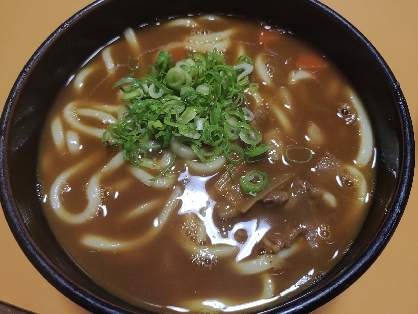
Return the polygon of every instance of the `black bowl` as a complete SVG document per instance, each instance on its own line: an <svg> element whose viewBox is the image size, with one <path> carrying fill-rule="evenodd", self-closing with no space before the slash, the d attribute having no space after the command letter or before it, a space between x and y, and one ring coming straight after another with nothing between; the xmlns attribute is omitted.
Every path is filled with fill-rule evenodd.
<svg viewBox="0 0 418 314"><path fill-rule="evenodd" d="M75 302L93 312L125 313L145 312L110 294L94 283L68 256L55 239L45 219L37 193L37 157L40 134L51 104L72 73L95 51L123 32L127 26L135 27L154 18L197 13L219 13L236 15L267 21L289 30L324 53L338 66L355 88L365 104L374 131L378 152L376 189L368 217L355 243L339 263L321 280L286 302L264 310L263 313L306 313L326 303L347 288L367 270L383 250L395 230L404 211L412 183L414 163L414 143L412 126L406 102L399 85L382 57L359 31L331 9L314 0L258 0L255 6L254 1L226 0L197 1L193 0L160 0L154 1L130 0L99 0L77 13L58 28L39 48L24 67L10 93L1 118L0 159L1 201L7 221L18 243L28 258L44 277L61 292Z"/></svg>

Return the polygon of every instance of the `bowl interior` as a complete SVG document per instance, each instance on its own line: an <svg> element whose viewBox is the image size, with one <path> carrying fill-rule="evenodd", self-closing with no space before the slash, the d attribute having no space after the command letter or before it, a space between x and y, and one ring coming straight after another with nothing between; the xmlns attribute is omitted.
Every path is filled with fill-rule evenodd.
<svg viewBox="0 0 418 314"><path fill-rule="evenodd" d="M411 122L403 95L390 70L377 52L355 28L328 8L315 1L260 0L255 6L253 1L223 0L202 1L184 0L177 1L159 0L158 5L154 2L127 0L98 1L76 14L57 29L38 50L29 61L18 78L7 101L1 122L1 167L2 203L6 218L20 246L37 269L55 286L74 301L95 312L101 310L134 312L138 310L131 305L111 295L92 282L86 274L77 267L56 241L43 215L37 193L37 156L40 134L50 106L71 75L93 52L121 34L127 26L135 27L154 18L195 13L215 13L230 14L267 21L289 30L324 53L338 66L355 88L366 106L374 131L378 152L376 184L374 198L367 220L356 241L340 263L320 281L295 298L275 308L283 312L309 311L321 305L345 289L363 273L379 255L392 234L403 212L412 182L414 157L414 147Z"/></svg>

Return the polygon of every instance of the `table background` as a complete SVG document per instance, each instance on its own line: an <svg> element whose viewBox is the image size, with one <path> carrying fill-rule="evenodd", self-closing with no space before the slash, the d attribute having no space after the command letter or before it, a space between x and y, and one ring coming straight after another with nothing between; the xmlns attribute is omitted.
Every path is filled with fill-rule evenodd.
<svg viewBox="0 0 418 314"><path fill-rule="evenodd" d="M418 238L418 214L416 208L418 204L418 188L415 184L405 213L393 237L385 250L372 267L355 283L339 296L314 312L315 314L388 313L418 313L418 254L416 242ZM408 102L414 125L418 125L418 2L414 0L323 0L322 2L334 9L352 23L371 41L389 65L400 84ZM15 79L26 62L38 46L65 20L92 1L86 0L0 0L0 109L2 108ZM84 310L62 295L43 278L28 261L16 243L6 223L4 216L0 213L0 300L10 303L22 308L39 313L84 314Z"/></svg>

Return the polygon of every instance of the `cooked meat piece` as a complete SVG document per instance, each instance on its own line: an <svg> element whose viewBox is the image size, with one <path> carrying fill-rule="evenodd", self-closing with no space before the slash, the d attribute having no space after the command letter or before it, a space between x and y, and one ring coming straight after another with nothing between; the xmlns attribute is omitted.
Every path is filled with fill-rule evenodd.
<svg viewBox="0 0 418 314"><path fill-rule="evenodd" d="M263 238L263 240L267 253L274 254L278 252L283 249L290 248L293 244L297 237L301 235L305 232L302 228L298 227L300 228L295 228L288 230L284 233L280 233L268 234Z"/></svg>
<svg viewBox="0 0 418 314"><path fill-rule="evenodd" d="M285 203L289 200L289 195L287 192L279 190L274 190L271 192L262 199L261 200L262 203L268 205L268 206L281 205Z"/></svg>
<svg viewBox="0 0 418 314"><path fill-rule="evenodd" d="M297 178L292 182L290 191L291 197L289 197L289 201L285 203L285 209L290 210L294 210L298 209L298 213L295 214L299 216L299 212L300 213L301 218L305 218L303 212L312 207L311 202L310 192L313 186L307 181L300 178Z"/></svg>

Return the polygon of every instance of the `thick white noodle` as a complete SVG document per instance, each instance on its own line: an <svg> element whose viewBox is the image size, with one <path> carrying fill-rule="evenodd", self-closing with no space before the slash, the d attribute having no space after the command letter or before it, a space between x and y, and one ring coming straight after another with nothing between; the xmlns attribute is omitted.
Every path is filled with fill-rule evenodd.
<svg viewBox="0 0 418 314"><path fill-rule="evenodd" d="M106 47L106 48L102 50L102 57L106 68L108 72L108 73L113 74L116 69L116 67L113 59L111 54L111 50L110 47Z"/></svg>
<svg viewBox="0 0 418 314"><path fill-rule="evenodd" d="M182 18L176 18L166 24L167 25L172 27L174 26L178 26L189 27L193 28L199 25L192 19Z"/></svg>
<svg viewBox="0 0 418 314"><path fill-rule="evenodd" d="M262 55L258 55L256 59L254 65L255 63L255 68L257 73L265 85L270 85L272 84L272 80L269 73L268 73L265 62Z"/></svg>
<svg viewBox="0 0 418 314"><path fill-rule="evenodd" d="M281 263L288 257L297 251L299 247L299 242L295 242L290 248L284 249L275 254L265 254L253 259L237 262L233 264L234 268L237 272L241 274L248 275L260 273L272 268L280 267Z"/></svg>
<svg viewBox="0 0 418 314"><path fill-rule="evenodd" d="M269 299L274 297L274 286L272 278L269 274L266 274L262 276L263 284L264 288L261 296L260 299Z"/></svg>
<svg viewBox="0 0 418 314"><path fill-rule="evenodd" d="M172 193L169 198L163 210L160 214L154 221L154 227L159 227L163 226L166 222L168 217L170 214L180 201L178 198L182 195L182 191L179 186L175 186Z"/></svg>
<svg viewBox="0 0 418 314"><path fill-rule="evenodd" d="M232 29L227 30L213 33L201 34L193 35L186 39L185 45L188 50L199 53L203 53L207 51L213 51L215 48L220 52L226 51L230 44L230 39L231 35L236 31Z"/></svg>
<svg viewBox="0 0 418 314"><path fill-rule="evenodd" d="M98 138L102 138L103 133L108 123L116 123L116 119L110 114L100 110L91 109L83 108L77 108L76 102L71 102L64 108L63 117L68 124L74 129L78 131ZM81 122L79 117L83 116L90 117L96 119L103 123L103 128L97 128L86 125Z"/></svg>
<svg viewBox="0 0 418 314"><path fill-rule="evenodd" d="M237 50L236 48L237 54L235 58L236 61L240 56L245 55L247 55L247 53L245 49L244 45L240 44L237 44Z"/></svg>
<svg viewBox="0 0 418 314"><path fill-rule="evenodd" d="M236 255L239 250L238 246L233 246L224 244L220 244L204 246L199 245L193 242L188 239L184 239L183 242L183 248L184 248L192 254L200 254L202 253L206 254L210 254L219 258L222 258L230 256Z"/></svg>
<svg viewBox="0 0 418 314"><path fill-rule="evenodd" d="M367 165L372 158L374 146L373 145L373 137L371 125L367 114L360 100L356 94L350 89L348 91L351 102L358 114L358 121L360 125L359 129L361 142L360 143L359 152L355 162L359 167L363 167Z"/></svg>
<svg viewBox="0 0 418 314"><path fill-rule="evenodd" d="M90 74L95 70L93 66L89 66L85 67L80 71L77 73L73 81L73 83L75 87L75 89L79 91L83 88L85 79Z"/></svg>
<svg viewBox="0 0 418 314"><path fill-rule="evenodd" d="M75 132L71 130L68 130L66 134L66 139L68 150L73 154L78 153L80 150L80 139L78 133Z"/></svg>
<svg viewBox="0 0 418 314"><path fill-rule="evenodd" d="M173 158L175 158L174 154L173 153L169 151L165 151L161 158L157 163L159 167L159 169L163 169L167 167L171 162Z"/></svg>
<svg viewBox="0 0 418 314"><path fill-rule="evenodd" d="M288 109L292 109L293 102L291 93L287 87L283 86L279 89L278 93L279 99L280 99L283 106Z"/></svg>
<svg viewBox="0 0 418 314"><path fill-rule="evenodd" d="M345 165L344 167L355 177L356 185L358 188L358 200L362 203L366 203L369 201L370 197L368 190L367 182L364 176L360 170L353 166L349 165Z"/></svg>
<svg viewBox="0 0 418 314"><path fill-rule="evenodd" d="M310 72L303 70L298 70L294 71L290 71L288 79L288 84L292 85L297 83L302 80L309 79L314 79L314 75Z"/></svg>
<svg viewBox="0 0 418 314"><path fill-rule="evenodd" d="M322 198L325 203L329 206L333 208L336 208L337 206L337 200L335 196L329 192L325 190L321 189L322 191Z"/></svg>
<svg viewBox="0 0 418 314"><path fill-rule="evenodd" d="M225 165L226 161L225 157L221 156L222 157L218 157L212 161L205 163L198 161L193 161L187 160L186 162L190 169L196 172L201 175L208 175L213 174L221 170L224 165Z"/></svg>
<svg viewBox="0 0 418 314"><path fill-rule="evenodd" d="M139 53L140 49L140 47L136 37L135 31L131 28L127 28L124 32L124 36L126 40L129 44L131 48L137 54Z"/></svg>
<svg viewBox="0 0 418 314"><path fill-rule="evenodd" d="M58 116L52 121L51 126L51 132L53 139L55 145L58 151L61 153L63 152L65 148L65 144L64 133L62 125L61 120Z"/></svg>
<svg viewBox="0 0 418 314"><path fill-rule="evenodd" d="M51 186L50 197L51 206L57 216L68 223L79 224L89 220L97 214L101 200L100 188L98 184L96 176L92 177L89 183L87 194L88 199L88 203L84 210L80 213L71 213L65 208L61 201L61 195L66 188L66 184L69 178L85 168L92 160L90 159L78 164L72 168L68 169L59 175Z"/></svg>
<svg viewBox="0 0 418 314"><path fill-rule="evenodd" d="M244 76L248 75L253 71L254 67L253 65L245 63L241 64L239 64L235 66L234 67L235 70L244 70L239 74L237 78L237 82L239 82Z"/></svg>
<svg viewBox="0 0 418 314"><path fill-rule="evenodd" d="M113 251L131 249L140 247L148 243L162 230L162 226L166 223L169 216L177 206L179 202L178 198L181 194L181 190L177 185L174 189L161 213L154 221L154 226L143 235L139 237L132 240L125 241L105 237L98 235L88 234L83 237L81 243L92 249L103 250L109 250Z"/></svg>
<svg viewBox="0 0 418 314"><path fill-rule="evenodd" d="M269 149L268 153L269 159L273 160L274 161L281 160L284 153L285 153L285 149L281 133L277 130L275 129L271 129L273 130L267 132L264 136L264 141L269 145Z"/></svg>
<svg viewBox="0 0 418 314"><path fill-rule="evenodd" d="M179 141L173 139L173 140L170 141L170 148L176 155L185 159L193 159L197 157L195 153L192 149L192 148L179 142Z"/></svg>
<svg viewBox="0 0 418 314"><path fill-rule="evenodd" d="M319 147L323 144L325 140L325 136L321 130L315 123L311 122L310 122L308 127L307 129L307 133L306 138L310 146Z"/></svg>
<svg viewBox="0 0 418 314"><path fill-rule="evenodd" d="M236 301L230 300L226 298L217 298L216 300L212 300L208 299L200 300L193 299L183 306L187 307L187 312L191 311L194 313L204 313L237 312L241 313L245 311L246 313L250 309L277 300L279 296L274 294L274 286L273 281L271 275L265 274L261 278L263 285L263 290L258 298L256 298L256 301L240 304L236 304Z"/></svg>
<svg viewBox="0 0 418 314"><path fill-rule="evenodd" d="M106 165L102 168L101 173L106 173L110 171L116 170L119 167L124 163L123 154L120 152L119 152L109 161L107 165Z"/></svg>
<svg viewBox="0 0 418 314"><path fill-rule="evenodd" d="M279 108L279 106L272 105L274 106L269 107L273 114L273 116L280 124L283 130L286 134L294 134L294 129L292 124L290 120L281 108Z"/></svg>
<svg viewBox="0 0 418 314"><path fill-rule="evenodd" d="M100 179L106 172L117 169L124 161L120 152L109 161L109 163L91 177L87 185L86 195L88 203L82 212L78 213L70 213L61 202L61 195L63 191L65 191L67 182L70 177L83 170L83 169L94 161L94 156L66 170L57 177L51 187L50 194L50 198L51 206L55 213L62 219L69 223L78 224L83 223L94 217L99 212L102 199L101 198L101 192Z"/></svg>
<svg viewBox="0 0 418 314"><path fill-rule="evenodd" d="M254 99L256 107L257 107L263 104L263 99L261 95L258 91L252 91L248 88L247 88L243 91L248 95L250 95Z"/></svg>
<svg viewBox="0 0 418 314"><path fill-rule="evenodd" d="M242 274L249 275L257 273L260 273L272 267L277 267L278 265L278 258L274 259L275 255L267 254L266 254L257 258L236 263L235 267L237 271L238 272ZM275 263L273 262L275 259Z"/></svg>
<svg viewBox="0 0 418 314"><path fill-rule="evenodd" d="M117 121L112 115L106 112L99 110L87 108L79 108L75 110L78 116L90 117L101 121L104 124L109 124L116 123Z"/></svg>
<svg viewBox="0 0 418 314"><path fill-rule="evenodd" d="M113 114L111 115L118 114L119 114L120 111L126 108L124 105L112 105L99 102L91 102L88 107L95 110L105 112Z"/></svg>
<svg viewBox="0 0 418 314"><path fill-rule="evenodd" d="M157 180L152 180L155 176L152 175L145 171L144 169L133 166L131 166L130 169L131 173L139 180L144 184L148 186L153 187L160 189L167 189L173 187L175 183L177 178L174 176L165 176L155 179Z"/></svg>

